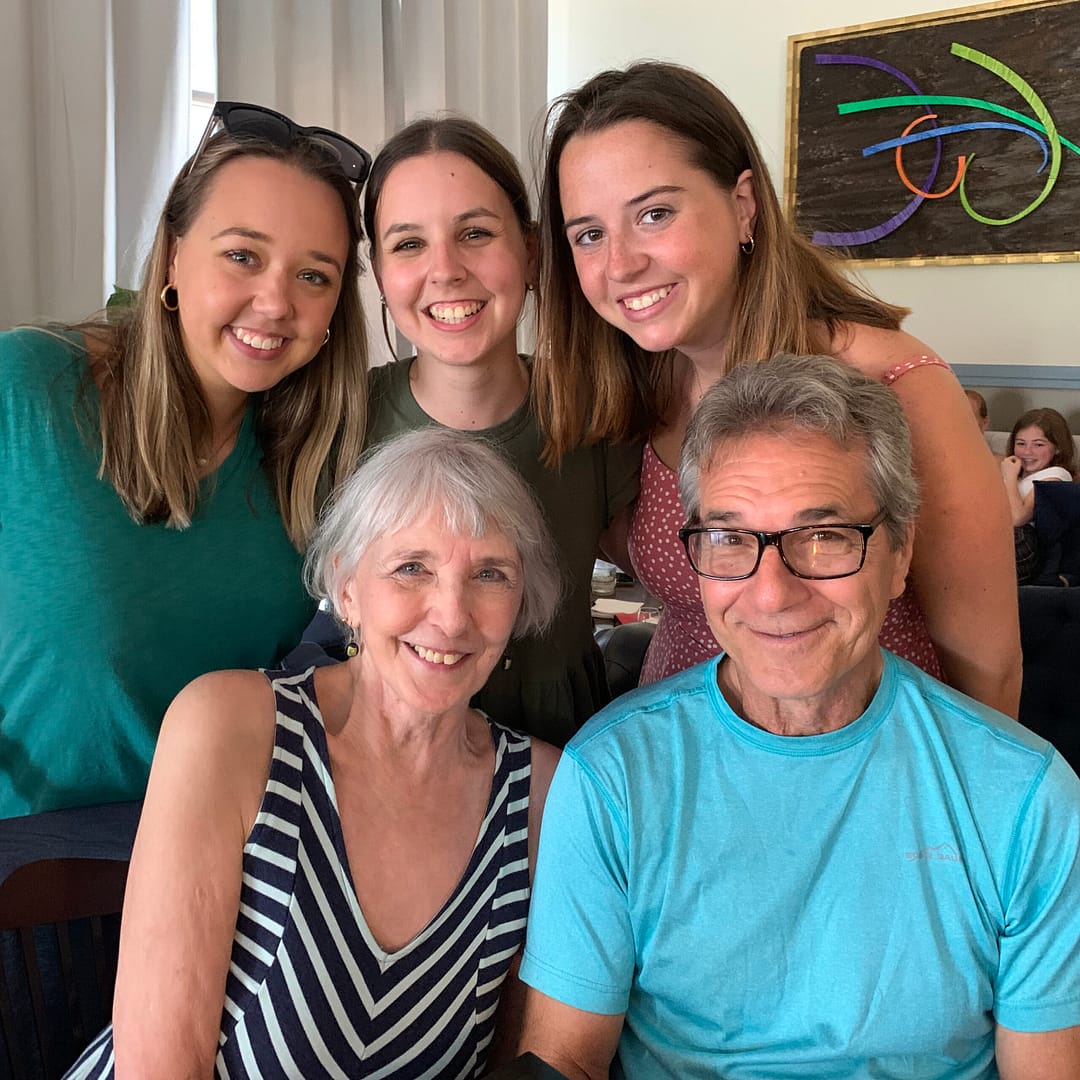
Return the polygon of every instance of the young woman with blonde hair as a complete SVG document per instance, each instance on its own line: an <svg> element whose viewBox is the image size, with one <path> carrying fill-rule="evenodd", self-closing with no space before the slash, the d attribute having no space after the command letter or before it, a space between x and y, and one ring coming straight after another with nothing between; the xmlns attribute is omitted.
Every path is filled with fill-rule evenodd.
<svg viewBox="0 0 1080 1080"><path fill-rule="evenodd" d="M257 106L220 102L199 149L171 187L134 305L71 327L25 327L0 335L0 579L0 816L141 797L164 709L184 684L209 669L270 664L296 642L312 611L300 575L302 553L322 500L356 462L362 445L366 405L366 334L357 286L361 232L357 190L370 164L366 152L333 131L297 128L288 118Z"/></svg>

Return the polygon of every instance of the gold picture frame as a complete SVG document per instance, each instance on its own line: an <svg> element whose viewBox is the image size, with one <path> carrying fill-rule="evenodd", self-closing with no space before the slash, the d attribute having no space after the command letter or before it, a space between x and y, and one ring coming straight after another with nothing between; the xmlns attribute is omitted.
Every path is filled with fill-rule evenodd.
<svg viewBox="0 0 1080 1080"><path fill-rule="evenodd" d="M876 266L1080 261L1080 0L1000 0L994 3L797 35L789 37L785 207L797 227L820 245L842 251L854 265Z"/></svg>

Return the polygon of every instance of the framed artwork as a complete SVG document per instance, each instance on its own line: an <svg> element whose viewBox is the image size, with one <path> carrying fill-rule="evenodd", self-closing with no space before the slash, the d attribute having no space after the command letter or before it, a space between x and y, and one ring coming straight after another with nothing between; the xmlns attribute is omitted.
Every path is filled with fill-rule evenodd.
<svg viewBox="0 0 1080 1080"><path fill-rule="evenodd" d="M1005 0L995 3L790 37L785 193L788 211L798 228L818 245L840 250L856 263L877 266L900 265L1080 261L1080 0Z"/></svg>

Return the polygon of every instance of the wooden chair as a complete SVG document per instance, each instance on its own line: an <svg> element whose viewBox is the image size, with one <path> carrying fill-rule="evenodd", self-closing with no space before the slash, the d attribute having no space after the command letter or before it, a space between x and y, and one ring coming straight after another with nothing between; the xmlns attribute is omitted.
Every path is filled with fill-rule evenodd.
<svg viewBox="0 0 1080 1080"><path fill-rule="evenodd" d="M50 1080L61 1077L91 1040L110 1020L119 942L120 918L132 841L138 816L138 803L38 814L0 822L0 1076L4 1080Z"/></svg>

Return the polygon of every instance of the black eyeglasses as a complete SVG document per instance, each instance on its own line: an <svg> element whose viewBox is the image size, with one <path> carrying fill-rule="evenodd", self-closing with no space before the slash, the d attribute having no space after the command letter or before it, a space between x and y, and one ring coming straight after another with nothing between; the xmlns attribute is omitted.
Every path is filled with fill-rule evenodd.
<svg viewBox="0 0 1080 1080"><path fill-rule="evenodd" d="M843 578L859 572L864 564L869 538L887 517L882 509L869 524L818 524L795 527L775 532L698 526L683 527L678 533L693 569L700 576L716 580L736 581L751 577L758 569L766 547L775 546L785 567L796 577L817 580Z"/></svg>
<svg viewBox="0 0 1080 1080"><path fill-rule="evenodd" d="M370 154L357 144L338 133L319 127L303 127L296 124L288 117L271 109L255 104L227 101L217 101L187 171L191 171L210 139L220 126L230 135L237 138L252 137L262 138L282 148L289 148L298 137L305 137L319 143L340 166L343 175L358 186L363 184L369 173L372 160Z"/></svg>

